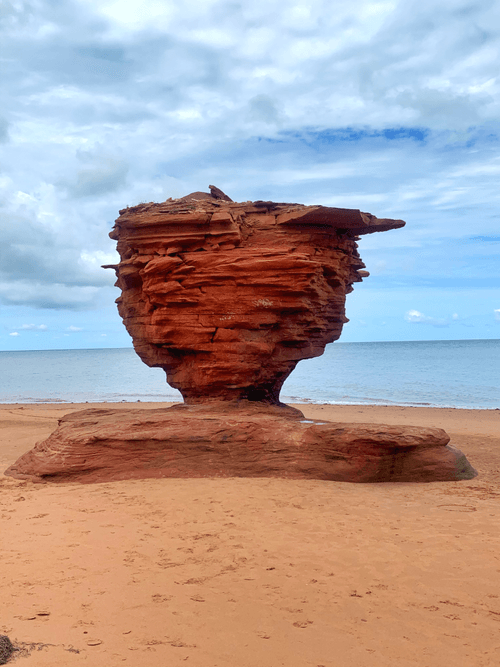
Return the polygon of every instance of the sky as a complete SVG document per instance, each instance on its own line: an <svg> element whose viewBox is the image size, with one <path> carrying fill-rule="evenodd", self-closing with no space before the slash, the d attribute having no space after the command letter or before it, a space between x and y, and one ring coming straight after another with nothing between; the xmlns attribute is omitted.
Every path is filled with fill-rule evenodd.
<svg viewBox="0 0 500 667"><path fill-rule="evenodd" d="M180 196L216 185L236 201L263 199L362 209L379 217L406 220L406 228L362 237L358 248L370 274L347 298L347 323L339 342L500 338L500 4L494 0L311 0L304 2L289 0L1 0L0 11L1 102L0 107L0 350L126 347L132 344L115 309L114 272L100 267L118 261L109 233L121 207Z"/></svg>

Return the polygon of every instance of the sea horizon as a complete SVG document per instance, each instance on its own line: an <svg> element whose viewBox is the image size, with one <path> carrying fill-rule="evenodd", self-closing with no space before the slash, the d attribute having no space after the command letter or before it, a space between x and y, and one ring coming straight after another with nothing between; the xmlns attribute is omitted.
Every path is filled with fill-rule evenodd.
<svg viewBox="0 0 500 667"><path fill-rule="evenodd" d="M397 343L447 343L484 341L500 341L500 338L466 338L458 339L433 339L425 340L417 339L390 341L392 340L376 341L344 341L340 340L327 344L327 348L330 345L357 345L374 344ZM62 351L108 350L119 349L134 349L132 344L128 346L108 346L104 347L100 346L91 347L47 348L38 347L26 349L0 349L0 353L5 352L39 352Z"/></svg>
<svg viewBox="0 0 500 667"><path fill-rule="evenodd" d="M328 344L322 356L300 362L283 385L280 398L284 403L308 403L342 405L366 405L479 409L500 409L500 385L497 370L500 366L500 339L460 339L462 340L339 342ZM168 385L163 369L146 367L131 347L125 347L0 351L0 403L70 403L168 402L183 401L180 393Z"/></svg>

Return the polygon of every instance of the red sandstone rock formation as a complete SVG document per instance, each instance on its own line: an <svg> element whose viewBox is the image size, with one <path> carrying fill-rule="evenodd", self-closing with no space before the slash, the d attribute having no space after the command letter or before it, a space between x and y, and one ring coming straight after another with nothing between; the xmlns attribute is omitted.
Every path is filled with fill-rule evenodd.
<svg viewBox="0 0 500 667"><path fill-rule="evenodd" d="M326 344L338 339L345 321L345 297L352 289L352 285L368 275L358 254L356 241L360 235L403 227L404 221L379 219L357 210L267 202L235 203L213 185L210 194L200 192L159 204L144 204L122 210L110 236L116 240L121 260L115 268L122 295L117 301L119 312L132 338L136 352L147 365L165 369L170 384L180 390L186 402L217 400L246 399L278 403L281 386L299 360L322 355Z"/></svg>
<svg viewBox="0 0 500 667"><path fill-rule="evenodd" d="M6 473L12 476L35 481L76 481L85 483L140 478L186 477L274 477L356 482L414 482L453 481L472 478L477 474L460 451L448 445L449 437L442 429L364 424L347 424L306 420L299 411L289 407L268 406L254 402L242 401L237 405L228 401L206 405L180 405L167 409L143 410L90 409L67 415L60 420L59 427L49 438L21 457Z"/></svg>
<svg viewBox="0 0 500 667"><path fill-rule="evenodd" d="M359 235L402 227L403 221L381 220L356 210L264 202L235 203L212 185L210 194L200 192L161 204L145 204L121 211L111 236L117 240L121 261L115 268L122 293L117 305L139 355L149 365L165 368L170 385L179 388L188 404L152 411L90 410L66 415L53 435L20 458L6 474L34 480L89 482L148 477L225 477L230 476L304 478L358 482L460 480L476 476L463 454L447 444L450 438L440 429L361 424L353 425L305 420L300 412L279 404L280 387L299 360L321 355L326 344L339 338L345 318L345 296L366 274L355 243Z"/></svg>

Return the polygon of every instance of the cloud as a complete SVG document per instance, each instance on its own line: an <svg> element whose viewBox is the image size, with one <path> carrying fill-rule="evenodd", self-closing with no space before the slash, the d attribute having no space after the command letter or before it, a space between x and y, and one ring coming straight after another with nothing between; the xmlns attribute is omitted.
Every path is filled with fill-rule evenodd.
<svg viewBox="0 0 500 667"><path fill-rule="evenodd" d="M284 119L282 113L277 109L276 102L268 95L257 95L250 99L248 103L247 118L251 122L261 123L268 126L271 125L279 126L283 124Z"/></svg>
<svg viewBox="0 0 500 667"><path fill-rule="evenodd" d="M463 326L470 328L475 326L472 322L473 318L470 316L462 317L457 313L453 313L450 318L437 318L426 315L416 310L409 310L405 315L404 320L410 323L425 324L440 328L445 328L450 326L450 324Z"/></svg>
<svg viewBox="0 0 500 667"><path fill-rule="evenodd" d="M84 304L88 306L99 288L112 284L112 277L98 266L95 259L99 257L113 258L112 245L105 254L101 249L111 223L106 224L106 217L101 221L83 224L78 212L75 219L74 205L57 196L55 185L42 183L30 193L16 188L10 178L2 178L0 173L0 233L2 240L0 247L0 302L7 304L32 305L36 307L77 308Z"/></svg>
<svg viewBox="0 0 500 667"><path fill-rule="evenodd" d="M0 117L0 143L2 143L7 142L8 138L8 127L9 125L6 119Z"/></svg>
<svg viewBox="0 0 500 667"><path fill-rule="evenodd" d="M0 299L5 305L30 306L47 309L80 310L86 310L94 308L97 304L98 288L93 286L68 286L60 283L42 284L25 280L18 280L7 282L0 282Z"/></svg>
<svg viewBox="0 0 500 667"><path fill-rule="evenodd" d="M65 186L69 194L77 198L103 195L118 190L126 185L126 178L129 168L126 160L103 154L97 150L91 153L79 152L78 157L86 166L78 170L74 176L72 181L67 182Z"/></svg>
<svg viewBox="0 0 500 667"><path fill-rule="evenodd" d="M416 310L410 310L406 313L405 317L406 321L411 322L415 322L419 323L426 322L433 319L428 317Z"/></svg>
<svg viewBox="0 0 500 667"><path fill-rule="evenodd" d="M120 2L113 0L41 0L6 4L0 16L2 47L9 65L3 80L0 134L4 156L0 169L0 301L6 306L78 311L99 307L104 299L112 300L113 273L102 270L99 265L115 263L114 243L107 237L120 208L143 201L160 201L216 184L236 200L271 199L357 208L382 216L407 219L406 229L362 238L359 249L375 284L408 294L413 287L428 293L439 288L452 295L470 287L483 291L500 284L499 251L498 241L500 117L500 81L498 77L498 38L492 28L500 19L500 7L491 0L353 0L332 9L327 0L312 0L304 4L275 0L207 0ZM417 313L408 322L444 326L447 321ZM461 305L445 306L450 314ZM406 297L402 303L420 303Z"/></svg>
<svg viewBox="0 0 500 667"><path fill-rule="evenodd" d="M444 319L431 317L427 316L420 312L416 310L409 310L405 316L405 320L410 323L427 324L431 325L435 327L448 327L449 323Z"/></svg>
<svg viewBox="0 0 500 667"><path fill-rule="evenodd" d="M22 330L32 330L45 331L49 328L44 324L39 325L31 324L24 324L19 328Z"/></svg>
<svg viewBox="0 0 500 667"><path fill-rule="evenodd" d="M98 140L105 146L114 137L114 146L134 143L136 132L160 135L175 153L188 127L196 139L252 133L255 119L272 125L279 119L291 129L307 126L327 128L357 125L387 127L412 124L440 129L465 128L487 118L497 118L495 39L489 28L496 16L492 3L468 3L468 13L460 12L457 0L443 2L438 11L432 2L378 2L374 0L355 0L341 10L330 12L327 2L316 0L303 7L274 2L203 2L188 0L180 8L171 3L143 2L132 10L132 4L95 2L66 2L63 10L48 2L39 2L25 18L24 31L6 31L7 47L15 50L18 60L12 75L14 91L27 84L28 114L40 111L39 126L46 125L51 139L57 130L52 124L55 115L62 122L58 134L71 141ZM133 128L130 139L119 135L127 114L144 126ZM83 174L81 186L86 192L87 179L92 174Z"/></svg>
<svg viewBox="0 0 500 667"><path fill-rule="evenodd" d="M458 313L454 313L451 317L451 324L457 324L464 327L473 328L476 326L476 318L472 316L468 316L464 317L460 316Z"/></svg>
<svg viewBox="0 0 500 667"><path fill-rule="evenodd" d="M67 330L65 331L72 332L79 332L83 330L83 328L71 325L65 329Z"/></svg>
<svg viewBox="0 0 500 667"><path fill-rule="evenodd" d="M496 321L500 322L500 309L494 309L494 317L495 321Z"/></svg>
<svg viewBox="0 0 500 667"><path fill-rule="evenodd" d="M12 332L8 335L15 337L17 337L21 335L17 332Z"/></svg>

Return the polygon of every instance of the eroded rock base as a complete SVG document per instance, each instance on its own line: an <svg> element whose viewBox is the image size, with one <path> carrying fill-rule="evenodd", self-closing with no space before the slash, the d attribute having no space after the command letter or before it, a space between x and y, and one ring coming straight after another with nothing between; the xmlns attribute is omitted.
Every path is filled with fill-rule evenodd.
<svg viewBox="0 0 500 667"><path fill-rule="evenodd" d="M21 457L5 473L10 476L38 481L95 483L116 480L150 478L261 477L326 480L363 483L374 482L426 482L471 479L477 475L463 453L448 444L450 439L443 429L369 424L354 424L306 420L298 410L285 406L270 406L246 401L191 405L181 404L173 407L149 410L90 409L69 414L62 418L56 431Z"/></svg>

